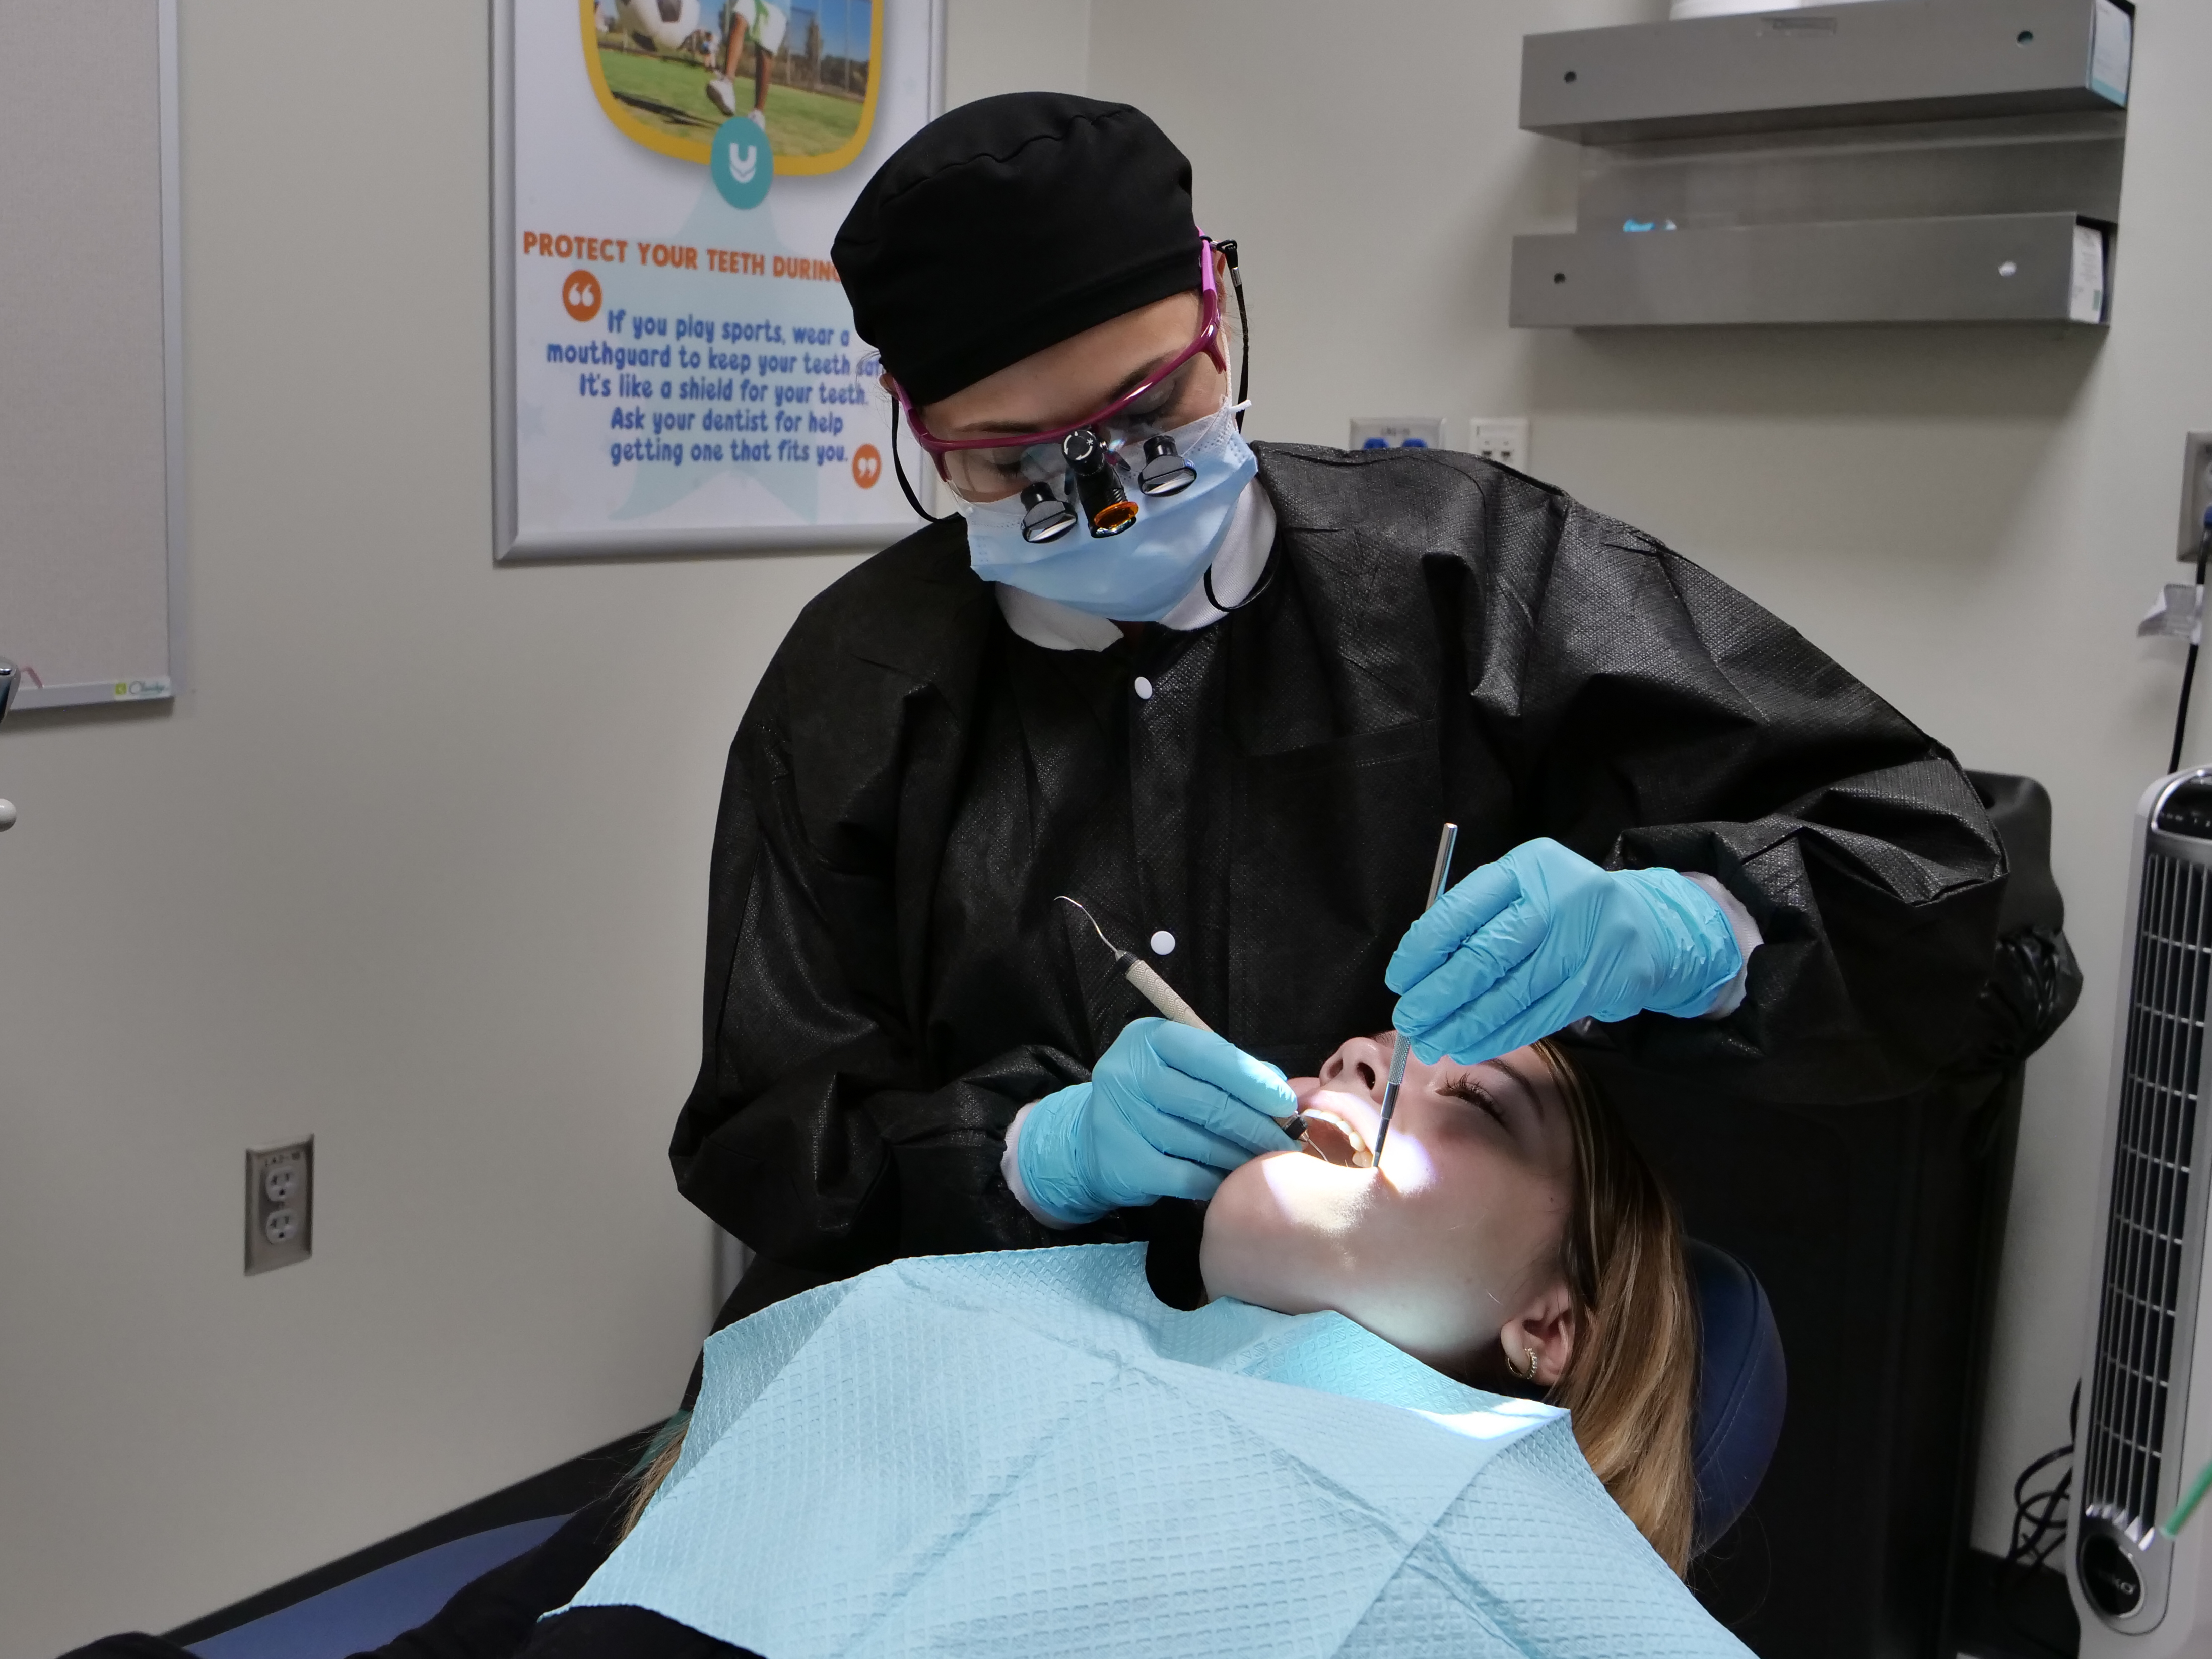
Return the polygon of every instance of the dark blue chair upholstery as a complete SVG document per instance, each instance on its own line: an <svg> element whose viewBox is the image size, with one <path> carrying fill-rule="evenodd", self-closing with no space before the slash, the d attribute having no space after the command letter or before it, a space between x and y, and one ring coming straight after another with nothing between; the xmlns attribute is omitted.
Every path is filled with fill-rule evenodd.
<svg viewBox="0 0 2212 1659"><path fill-rule="evenodd" d="M532 1548L556 1530L567 1517L559 1516L497 1527L433 1547L191 1645L187 1650L204 1659L337 1659L381 1645L432 1617L462 1586Z"/></svg>
<svg viewBox="0 0 2212 1659"><path fill-rule="evenodd" d="M1771 1305L1759 1281L1736 1256L1693 1239L1686 1245L1687 1263L1699 1314L1702 1347L1693 1455L1697 1497L1693 1553L1701 1553L1720 1540L1742 1513L1759 1487L1780 1436L1787 1396L1787 1367Z"/></svg>

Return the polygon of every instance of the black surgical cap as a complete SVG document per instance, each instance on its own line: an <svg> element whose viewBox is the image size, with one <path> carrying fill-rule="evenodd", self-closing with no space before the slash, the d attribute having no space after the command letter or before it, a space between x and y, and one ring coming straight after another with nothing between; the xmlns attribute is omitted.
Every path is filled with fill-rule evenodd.
<svg viewBox="0 0 2212 1659"><path fill-rule="evenodd" d="M864 188L834 240L832 256L854 310L855 326L913 400L928 404L1085 328L1200 284L1200 242L1192 210L1190 163L1150 118L1132 106L1060 94L1024 92L967 103L930 123L894 153Z"/></svg>

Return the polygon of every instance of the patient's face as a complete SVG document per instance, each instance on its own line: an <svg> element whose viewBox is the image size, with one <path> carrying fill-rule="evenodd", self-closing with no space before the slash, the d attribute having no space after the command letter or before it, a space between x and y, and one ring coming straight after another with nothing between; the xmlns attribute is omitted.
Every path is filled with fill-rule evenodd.
<svg viewBox="0 0 2212 1659"><path fill-rule="evenodd" d="M1390 1055L1387 1039L1352 1038L1331 1056L1318 1078L1291 1079L1318 1150L1267 1154L1242 1165L1224 1182L1208 1209L1200 1265L1208 1291L1291 1314L1334 1310L1438 1369L1461 1372L1496 1347L1501 1325L1558 1279L1558 1253L1572 1191L1573 1132L1558 1086L1541 1056L1527 1048L1478 1066L1410 1060L1379 1169L1356 1163L1375 1140Z"/></svg>

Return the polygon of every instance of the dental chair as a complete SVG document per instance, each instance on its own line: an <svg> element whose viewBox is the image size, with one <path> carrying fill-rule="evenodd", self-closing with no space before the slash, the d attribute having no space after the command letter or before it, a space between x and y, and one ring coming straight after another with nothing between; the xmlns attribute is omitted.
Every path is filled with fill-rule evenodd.
<svg viewBox="0 0 2212 1659"><path fill-rule="evenodd" d="M1788 1415L1763 1483L1727 1536L1700 1528L1691 1588L1761 1659L1949 1659L1965 1634L1961 1569L1966 1560L1984 1386L2027 1059L2070 1012L2081 988L2050 866L2051 804L2041 787L2027 778L1969 773L2005 845L2012 872L1999 924L1999 955L1955 1062L1944 1076L1908 1097L1839 1107L1780 1106L1639 1073L1613 1056L1582 1054L1679 1204L1687 1230L1756 1273L1790 1358Z"/></svg>
<svg viewBox="0 0 2212 1659"><path fill-rule="evenodd" d="M204 1659L337 1659L380 1646L429 1618L463 1585L543 1542L567 1516L559 1512L465 1534L330 1584L326 1574L298 1582L304 1594L284 1605L282 1590L254 1599L251 1616L228 1626L218 1613L170 1635ZM1723 1249L1692 1242L1689 1254L1703 1339L1694 1460L1698 1548L1726 1534L1757 1490L1782 1430L1786 1369L1771 1304L1757 1279L1742 1262ZM608 1460L600 1492L610 1489L622 1471Z"/></svg>

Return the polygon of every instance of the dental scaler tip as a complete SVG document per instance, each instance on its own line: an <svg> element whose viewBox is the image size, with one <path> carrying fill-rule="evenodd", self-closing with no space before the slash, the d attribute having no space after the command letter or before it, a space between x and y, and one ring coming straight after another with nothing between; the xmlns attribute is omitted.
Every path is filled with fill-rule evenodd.
<svg viewBox="0 0 2212 1659"><path fill-rule="evenodd" d="M1061 894L1059 897L1076 908L1091 926L1107 948L1114 952L1115 969L1164 1018L1193 1029L1211 1033L1212 1030L1153 968L1134 954L1115 945L1082 902L1070 896ZM1294 1139L1303 1139L1306 1130L1302 1115L1273 1120Z"/></svg>
<svg viewBox="0 0 2212 1659"><path fill-rule="evenodd" d="M1380 1122L1373 1149L1375 1166L1379 1168L1407 1066L1411 1045L1404 1034L1394 1029L1391 1061L1380 1115ZM1423 914L1434 907L1444 888L1455 846L1458 825L1448 822L1443 827Z"/></svg>

